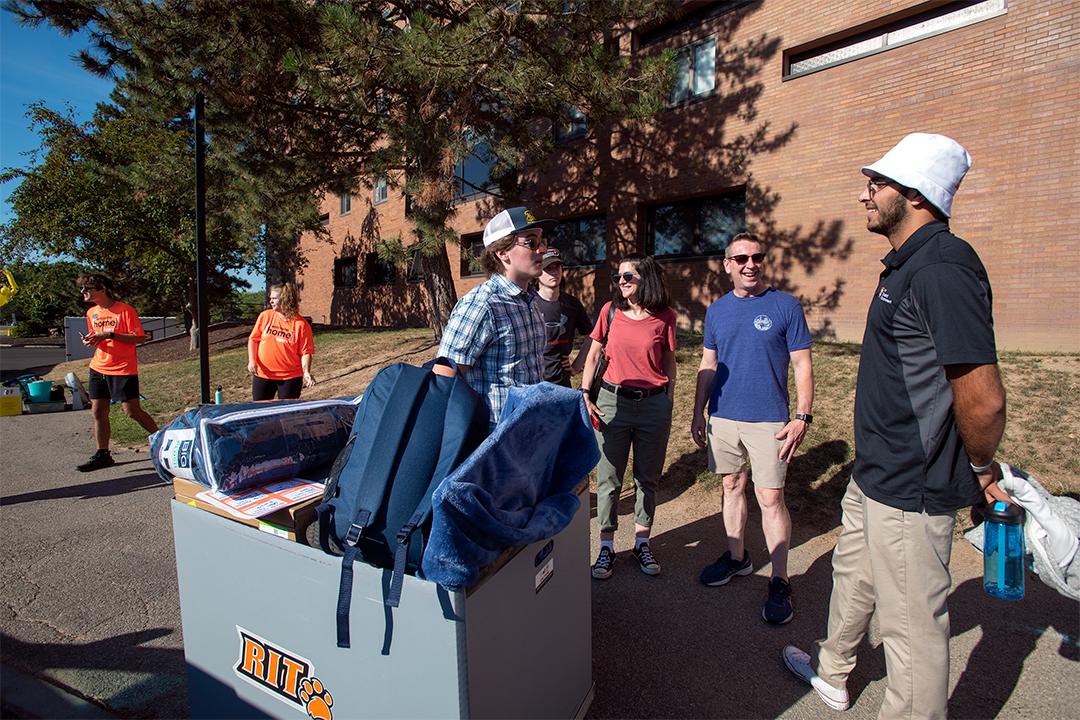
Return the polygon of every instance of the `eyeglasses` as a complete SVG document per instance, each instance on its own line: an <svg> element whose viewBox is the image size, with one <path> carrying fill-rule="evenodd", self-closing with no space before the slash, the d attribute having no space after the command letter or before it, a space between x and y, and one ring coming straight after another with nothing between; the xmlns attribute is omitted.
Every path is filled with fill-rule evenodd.
<svg viewBox="0 0 1080 720"><path fill-rule="evenodd" d="M622 273L615 273L613 276L613 280L616 284L621 280L629 283L638 278L639 277L630 272L626 272Z"/></svg>
<svg viewBox="0 0 1080 720"><path fill-rule="evenodd" d="M885 179L872 179L867 182L867 191L870 199L873 199L876 192L888 185L890 181Z"/></svg>
<svg viewBox="0 0 1080 720"><path fill-rule="evenodd" d="M514 244L529 248L536 253L541 247L547 248L546 242L540 237L536 237L534 236L527 239L518 238Z"/></svg>
<svg viewBox="0 0 1080 720"><path fill-rule="evenodd" d="M93 286L80 286L79 290L81 291L79 292L86 292L92 290L100 289L100 286L96 285L91 285Z"/></svg>
<svg viewBox="0 0 1080 720"><path fill-rule="evenodd" d="M733 261L739 265L745 265L750 258L757 264L762 264L765 258L765 253L756 253L751 255L741 254L731 256L726 258Z"/></svg>

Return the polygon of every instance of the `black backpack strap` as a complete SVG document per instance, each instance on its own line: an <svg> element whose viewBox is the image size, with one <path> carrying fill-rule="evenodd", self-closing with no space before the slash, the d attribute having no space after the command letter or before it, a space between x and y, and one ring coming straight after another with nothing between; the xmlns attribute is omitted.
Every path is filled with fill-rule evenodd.
<svg viewBox="0 0 1080 720"><path fill-rule="evenodd" d="M336 614L338 647L350 648L349 616L353 581L353 563L357 554L357 546L365 529L381 505L397 456L397 452L416 403L429 376L427 371L405 365L399 365L399 372L385 401L386 406L370 445L378 450L368 456L360 482L356 483L355 507L358 512L344 538L341 580Z"/></svg>
<svg viewBox="0 0 1080 720"><path fill-rule="evenodd" d="M427 422L438 422L444 427L438 462L426 491L414 514L397 535L398 546L395 553L394 568L390 589L385 602L387 606L398 607L405 573L410 555L414 557L414 566L418 566L423 552L422 538L414 544L410 544L414 533L431 515L433 492L446 476L454 470L459 461L462 449L468 441L472 430L471 423L479 396L461 377L453 377L444 418L427 418ZM418 425L414 432L425 431Z"/></svg>

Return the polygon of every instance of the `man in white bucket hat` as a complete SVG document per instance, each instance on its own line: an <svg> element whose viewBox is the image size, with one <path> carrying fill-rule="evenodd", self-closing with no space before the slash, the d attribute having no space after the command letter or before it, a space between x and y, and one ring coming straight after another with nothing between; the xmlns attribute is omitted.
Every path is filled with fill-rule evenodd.
<svg viewBox="0 0 1080 720"><path fill-rule="evenodd" d="M466 381L489 402L492 426L498 419L510 387L537 384L543 380L543 353L546 343L546 331L542 314L533 301L538 295L529 282L543 274L543 258L547 248L542 234L558 225L556 220L537 220L524 206L499 212L486 226L483 237L485 249L479 261L489 279L462 297L455 306L443 335L438 354L455 362Z"/></svg>
<svg viewBox="0 0 1080 720"><path fill-rule="evenodd" d="M854 427L856 455L851 480L843 500L843 529L833 554L833 586L826 639L815 641L809 654L790 645L784 649L784 661L799 678L811 684L828 706L844 711L850 704L845 682L856 661L856 651L876 611L879 620L889 683L878 718L942 718L947 717L950 627L946 600L951 584L949 565L956 511L987 499L1008 500L996 484L1002 473L993 459L1005 425L1005 394L998 374L989 280L974 248L948 231L953 198L972 161L957 141L940 135L917 133L906 136L878 162L861 169L869 180L859 199L866 209L867 229L886 237L891 245L868 314L858 374Z"/></svg>

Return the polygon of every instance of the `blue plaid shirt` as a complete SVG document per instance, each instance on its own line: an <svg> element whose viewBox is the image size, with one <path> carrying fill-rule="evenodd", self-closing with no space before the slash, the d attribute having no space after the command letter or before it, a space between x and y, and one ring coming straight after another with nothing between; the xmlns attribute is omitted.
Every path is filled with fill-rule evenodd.
<svg viewBox="0 0 1080 720"><path fill-rule="evenodd" d="M536 384L543 380L542 354L546 343L546 331L540 309L531 302L537 295L534 289L523 290L500 273L473 289L460 299L454 308L441 340L439 355L469 367L462 375L472 388L486 397L491 411L491 424L497 421L507 397L509 387Z"/></svg>

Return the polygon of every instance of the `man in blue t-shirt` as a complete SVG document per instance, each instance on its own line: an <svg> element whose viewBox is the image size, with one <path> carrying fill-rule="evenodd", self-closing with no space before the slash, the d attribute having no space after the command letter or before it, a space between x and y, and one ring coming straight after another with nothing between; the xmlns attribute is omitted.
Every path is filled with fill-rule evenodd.
<svg viewBox="0 0 1080 720"><path fill-rule="evenodd" d="M812 417L813 383L810 334L799 299L768 286L762 281L765 253L762 243L754 234L742 233L734 237L726 249L724 266L733 283L733 290L713 303L706 314L703 358L698 371L691 431L694 441L708 450L709 471L721 474L724 488L723 515L728 537L728 551L700 574L702 582L711 586L725 585L732 577L749 575L754 569L744 546L747 507L745 495L748 462L753 471L755 492L762 514L762 524L773 568L762 616L769 623L784 624L792 619L791 592L787 570L787 557L792 523L783 497L787 466L802 441ZM789 420L788 363L794 368L798 404L795 418Z"/></svg>

